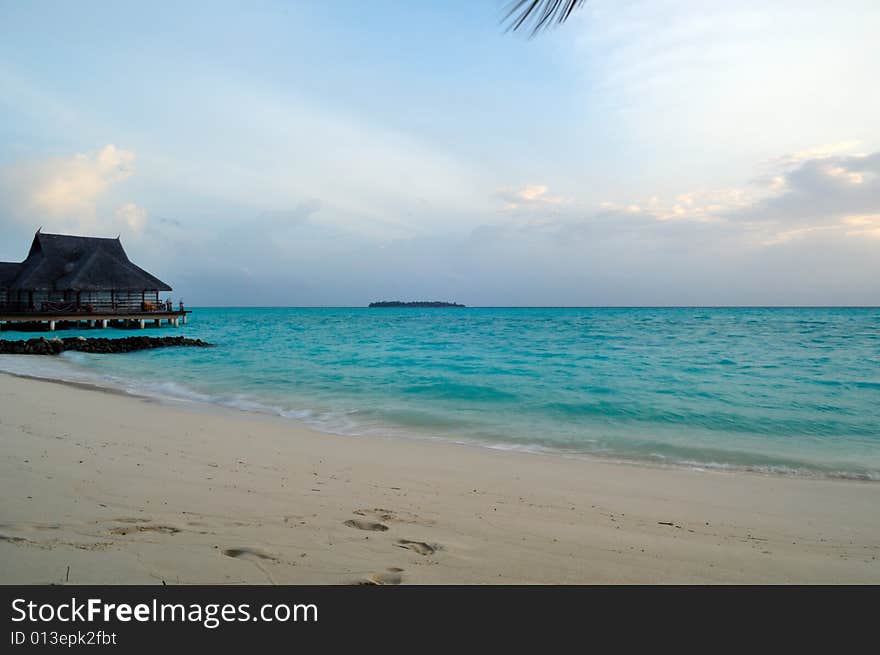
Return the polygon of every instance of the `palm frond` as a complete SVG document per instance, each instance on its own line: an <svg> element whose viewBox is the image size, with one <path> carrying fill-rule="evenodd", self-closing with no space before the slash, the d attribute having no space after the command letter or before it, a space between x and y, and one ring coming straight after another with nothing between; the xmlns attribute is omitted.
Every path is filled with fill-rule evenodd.
<svg viewBox="0 0 880 655"><path fill-rule="evenodd" d="M555 25L563 24L577 8L583 5L586 0L514 0L509 3L502 23L507 23L507 31L516 31L524 27L531 30L530 36L534 36L543 30Z"/></svg>

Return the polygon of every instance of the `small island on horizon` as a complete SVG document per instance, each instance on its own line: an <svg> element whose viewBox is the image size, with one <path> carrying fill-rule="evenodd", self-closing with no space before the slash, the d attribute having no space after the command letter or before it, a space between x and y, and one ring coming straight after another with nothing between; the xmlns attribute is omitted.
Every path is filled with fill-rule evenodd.
<svg viewBox="0 0 880 655"><path fill-rule="evenodd" d="M464 308L465 305L453 302L435 301L380 301L369 303L368 307L373 308L395 308L399 307L414 308L443 308L447 307Z"/></svg>

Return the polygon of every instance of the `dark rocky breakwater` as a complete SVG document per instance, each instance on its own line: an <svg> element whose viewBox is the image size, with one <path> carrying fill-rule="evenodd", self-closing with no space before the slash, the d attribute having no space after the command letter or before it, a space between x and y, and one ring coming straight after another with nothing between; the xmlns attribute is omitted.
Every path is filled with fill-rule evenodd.
<svg viewBox="0 0 880 655"><path fill-rule="evenodd" d="M160 337L132 336L117 339L73 337L48 339L44 337L13 341L7 340L0 340L0 354L56 355L66 350L94 353L122 353L156 348L182 346L197 347L209 347L213 345L200 339L192 339L179 336Z"/></svg>

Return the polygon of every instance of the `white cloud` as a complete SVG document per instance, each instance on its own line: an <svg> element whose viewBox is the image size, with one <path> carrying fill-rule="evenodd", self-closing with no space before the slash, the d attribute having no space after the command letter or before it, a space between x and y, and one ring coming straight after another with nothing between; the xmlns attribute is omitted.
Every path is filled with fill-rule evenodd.
<svg viewBox="0 0 880 655"><path fill-rule="evenodd" d="M856 237L867 237L880 239L880 213L872 215L849 216L841 222L847 236Z"/></svg>
<svg viewBox="0 0 880 655"><path fill-rule="evenodd" d="M749 205L754 202L757 194L745 189L734 188L732 189L706 190L696 190L677 194L667 200L662 195L654 195L646 200L620 202L606 201L600 204L600 208L605 211L631 215L644 213L660 221L678 220L701 221L709 221L716 220L726 212Z"/></svg>
<svg viewBox="0 0 880 655"><path fill-rule="evenodd" d="M132 202L125 202L113 211L101 207L117 186L133 174L132 165L135 159L134 152L109 144L96 151L46 159L17 162L0 169L0 186L2 209L7 216L20 225L30 228L41 226L47 231L65 231L89 234L100 234L115 230L137 235L143 232L147 218L146 210Z"/></svg>
<svg viewBox="0 0 880 655"><path fill-rule="evenodd" d="M496 196L503 201L503 209L508 210L513 210L525 207L536 207L552 205L561 205L570 201L558 195L548 195L549 187L543 184L528 184L523 187L518 189L503 189L496 192Z"/></svg>
<svg viewBox="0 0 880 655"><path fill-rule="evenodd" d="M548 189L547 185L529 185L514 195L525 201L531 201L545 195Z"/></svg>
<svg viewBox="0 0 880 655"><path fill-rule="evenodd" d="M842 247L855 237L880 238L880 153L858 154L839 154L853 148L857 142L841 142L774 158L774 175L755 177L749 185L727 189L694 190L666 196L656 194L644 199L602 202L594 208L570 202L552 214L543 214L543 220L528 219L529 213L521 214L492 229L486 226L472 232L472 238L478 235L488 243L496 243L504 239L535 238L540 234L554 236L560 243L583 240L594 242L629 242L631 247L650 248L657 242L675 242L684 252L700 240L715 238L731 251L752 251L772 247L833 238ZM544 207L547 197L547 186L530 185L520 189L499 194L509 209Z"/></svg>
<svg viewBox="0 0 880 655"><path fill-rule="evenodd" d="M238 302L256 304L361 304L379 297L439 297L475 304L818 304L831 303L872 304L880 301L874 280L880 273L877 249L880 237L880 203L864 195L858 204L875 208L871 211L853 212L852 196L872 188L873 156L836 156L807 159L777 173L785 182L776 189L755 185L726 189L694 189L664 196L660 194L587 208L585 202L545 203L555 196L549 184L513 186L505 197L520 209L508 212L487 212L482 216L498 222L467 230L379 241L321 222L324 205L312 196L242 217L237 222L194 227L189 223L151 215L142 237L129 247L133 257L163 272L181 296L200 303ZM804 216L799 199L818 183L832 185L825 214ZM144 216L137 205L125 203L114 218L119 223ZM863 184L849 182L850 172L864 175ZM830 174L827 167L842 168L844 173Z"/></svg>
<svg viewBox="0 0 880 655"><path fill-rule="evenodd" d="M138 235L142 233L146 225L147 219L147 211L134 203L129 202L121 206L116 209L114 215L118 223L132 233Z"/></svg>
<svg viewBox="0 0 880 655"><path fill-rule="evenodd" d="M783 180L779 187L779 192L770 194L763 199L731 215L735 219L781 224L789 226L838 223L847 216L871 214L880 211L880 152L862 155L823 155L801 161L794 167L780 174Z"/></svg>
<svg viewBox="0 0 880 655"><path fill-rule="evenodd" d="M94 215L97 201L110 186L129 177L132 173L130 166L134 159L134 153L120 149L111 144L106 146L96 153L78 154L65 158L55 158L39 162L24 163L5 172L4 177L18 185L19 191L28 210L43 213L51 217L85 217Z"/></svg>
<svg viewBox="0 0 880 655"><path fill-rule="evenodd" d="M769 164L775 168L787 168L808 160L823 159L831 157L836 155L849 154L862 143L861 140L852 139L848 140L844 140L776 157L770 159Z"/></svg>
<svg viewBox="0 0 880 655"><path fill-rule="evenodd" d="M772 172L753 178L752 183L740 188L684 192L666 199L656 194L647 200L601 203L599 216L614 216L621 230L621 222L638 215L662 222L671 221L683 223L714 223L745 238L737 247L748 248L774 246L812 238L864 236L874 238L880 235L880 153L858 154L843 154L859 144L854 140L828 145L772 158Z"/></svg>

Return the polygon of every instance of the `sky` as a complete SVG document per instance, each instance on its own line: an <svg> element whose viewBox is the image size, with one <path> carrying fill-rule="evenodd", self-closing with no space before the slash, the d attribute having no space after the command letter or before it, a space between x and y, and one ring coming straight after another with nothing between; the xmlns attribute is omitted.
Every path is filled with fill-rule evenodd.
<svg viewBox="0 0 880 655"><path fill-rule="evenodd" d="M489 306L776 305L880 305L880 5L874 0L813 1L591 0L564 25L533 38L502 29L504 0L281 2L0 2L0 261L21 261L36 230L119 237L132 259L174 287L173 298L197 305L362 305L381 299L446 300Z"/></svg>

